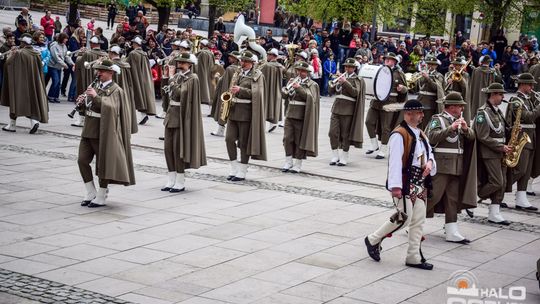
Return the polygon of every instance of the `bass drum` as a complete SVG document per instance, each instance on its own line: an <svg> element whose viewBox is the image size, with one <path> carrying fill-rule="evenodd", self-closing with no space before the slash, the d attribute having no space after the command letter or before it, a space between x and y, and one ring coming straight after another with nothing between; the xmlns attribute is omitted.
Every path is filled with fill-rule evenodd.
<svg viewBox="0 0 540 304"><path fill-rule="evenodd" d="M363 65L360 71L359 76L364 79L366 86L366 90L365 94L383 102L389 98L393 82L393 75L391 70L389 67L382 65Z"/></svg>

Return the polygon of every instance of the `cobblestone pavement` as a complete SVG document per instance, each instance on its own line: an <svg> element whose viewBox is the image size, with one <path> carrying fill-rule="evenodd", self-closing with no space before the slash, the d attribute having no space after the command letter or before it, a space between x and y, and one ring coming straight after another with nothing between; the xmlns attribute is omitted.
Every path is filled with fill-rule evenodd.
<svg viewBox="0 0 540 304"><path fill-rule="evenodd" d="M460 231L474 242L467 246L444 242L444 217L428 218L424 230L427 239L423 244L423 251L436 270L428 272L408 268L404 264L407 236L403 231L385 241L380 264L371 260L365 251L364 238L392 213L389 197L384 188L386 161L377 161L357 149L352 150L349 166L336 168L328 166L330 151L327 137L331 100L324 97L321 103L320 157L305 161L305 173L292 175L279 172L283 161L282 128L267 135L269 161L250 163L247 182L235 184L225 180L228 166L223 138L205 135L209 166L186 172L186 193L174 194L158 191L166 180L162 143L156 138L163 133L162 122L153 118L132 137L137 184L131 187L112 186L108 199L108 207L98 210L79 207L84 188L77 167L76 158L80 129L70 127L66 115L73 107L65 102L50 105L50 123L41 126L37 135L29 135L27 119L19 119L17 133L0 132L0 303L182 303L193 304L242 303L272 304L289 303L319 303L342 304L382 303L429 304L446 302L448 279L457 270L469 270L477 277L477 287L507 289L511 286L525 286L527 298L519 303L540 303L540 293L534 272L540 251L540 214L504 209L501 213L513 223L509 227L487 224L487 207L481 204L475 211L475 218L460 217ZM214 129L215 125L210 118L204 117L205 134ZM7 122L7 109L0 106L0 125ZM0 25L6 21L14 16L0 15ZM514 195L508 195L506 201L513 207ZM540 199L531 197L532 204L540 207ZM540 194L540 185L533 186Z"/></svg>

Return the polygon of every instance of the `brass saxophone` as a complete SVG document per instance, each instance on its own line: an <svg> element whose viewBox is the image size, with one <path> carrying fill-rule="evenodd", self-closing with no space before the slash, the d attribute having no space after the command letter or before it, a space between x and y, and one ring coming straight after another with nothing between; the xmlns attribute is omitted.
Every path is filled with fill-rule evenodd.
<svg viewBox="0 0 540 304"><path fill-rule="evenodd" d="M226 122L228 119L229 114L234 102L235 95L231 92L231 88L235 85L238 80L240 73L241 67L238 67L236 71L234 73L231 79L230 85L228 90L224 92L220 95L220 99L222 103L221 105L220 114L220 120Z"/></svg>
<svg viewBox="0 0 540 304"><path fill-rule="evenodd" d="M511 135L508 145L512 148L512 152L504 156L503 162L507 167L512 168L516 167L518 163L520 156L522 150L526 144L531 142L531 140L527 133L522 134L521 138L518 138L520 131L520 124L521 114L523 106L521 102L517 101L508 104L510 108L514 103L517 103L519 107L516 111L516 115L514 124L512 128Z"/></svg>

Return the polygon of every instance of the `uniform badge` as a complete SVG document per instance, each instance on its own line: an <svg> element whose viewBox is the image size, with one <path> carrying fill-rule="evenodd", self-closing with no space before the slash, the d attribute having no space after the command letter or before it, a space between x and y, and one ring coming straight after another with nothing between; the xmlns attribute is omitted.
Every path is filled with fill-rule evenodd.
<svg viewBox="0 0 540 304"><path fill-rule="evenodd" d="M483 123L485 120L485 118L483 114L479 114L477 117L477 119L476 119L478 123Z"/></svg>
<svg viewBox="0 0 540 304"><path fill-rule="evenodd" d="M440 127L440 123L438 119L433 119L435 120L432 120L430 127L432 129L439 127Z"/></svg>

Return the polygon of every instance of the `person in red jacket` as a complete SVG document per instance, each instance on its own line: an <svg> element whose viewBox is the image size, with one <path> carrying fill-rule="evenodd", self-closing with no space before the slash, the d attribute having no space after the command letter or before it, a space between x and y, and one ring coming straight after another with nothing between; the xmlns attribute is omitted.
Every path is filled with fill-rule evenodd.
<svg viewBox="0 0 540 304"><path fill-rule="evenodd" d="M46 36L49 42L52 42L53 37L55 29L55 22L51 17L51 13L50 11L46 11L46 15L42 17L40 21L40 25L43 27L45 36Z"/></svg>

